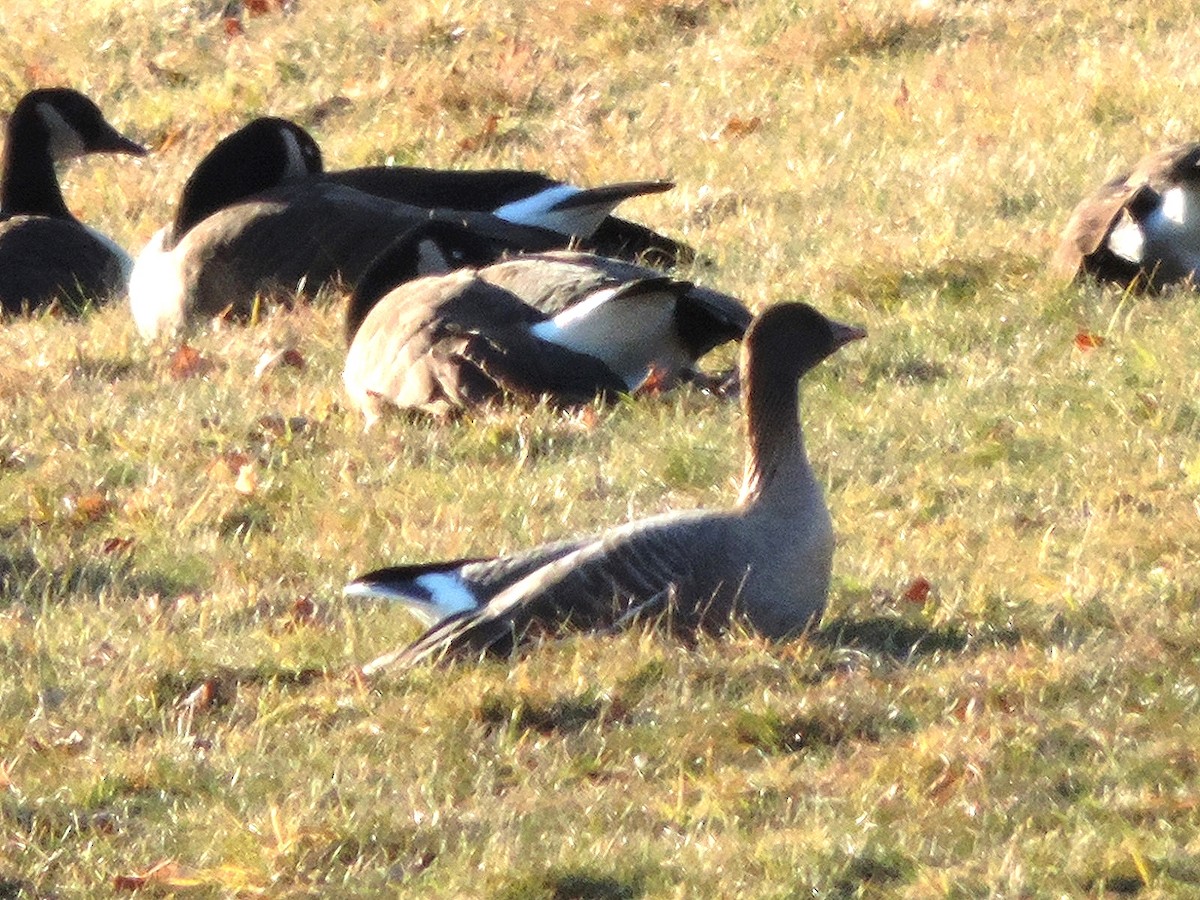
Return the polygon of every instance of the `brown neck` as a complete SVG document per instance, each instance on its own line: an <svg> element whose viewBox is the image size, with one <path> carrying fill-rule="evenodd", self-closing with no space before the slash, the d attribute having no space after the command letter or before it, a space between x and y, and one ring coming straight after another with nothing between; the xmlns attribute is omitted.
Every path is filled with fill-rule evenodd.
<svg viewBox="0 0 1200 900"><path fill-rule="evenodd" d="M747 448L742 489L738 505L745 506L759 504L777 482L791 483L797 466L806 467L807 463L801 431L799 425L798 378L750 371L744 382L745 397L744 404L747 421Z"/></svg>

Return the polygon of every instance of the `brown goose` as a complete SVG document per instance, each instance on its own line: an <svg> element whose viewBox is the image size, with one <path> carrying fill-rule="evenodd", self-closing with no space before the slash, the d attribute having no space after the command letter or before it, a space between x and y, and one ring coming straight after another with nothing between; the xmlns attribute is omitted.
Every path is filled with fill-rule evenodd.
<svg viewBox="0 0 1200 900"><path fill-rule="evenodd" d="M1052 263L1054 270L1066 280L1087 275L1141 290L1156 290L1195 275L1200 264L1200 143L1191 143L1151 154L1139 161L1132 171L1105 184L1076 207L1067 225Z"/></svg>
<svg viewBox="0 0 1200 900"><path fill-rule="evenodd" d="M148 338L178 330L191 320L207 318L228 309L240 317L250 314L261 295L291 298L298 293L311 294L329 283L354 284L370 262L398 234L430 217L463 222L490 243L492 260L506 250L538 250L567 246L573 238L572 225L595 227L622 198L668 189L664 182L642 182L585 190L561 186L560 190L491 211L437 209L397 199L405 184L383 176L391 170L324 173L319 146L303 128L285 119L259 118L220 141L195 169L183 189L174 222L153 236L137 258L130 285L131 309L141 334ZM388 191L392 197L370 192L369 188Z"/></svg>
<svg viewBox="0 0 1200 900"><path fill-rule="evenodd" d="M114 130L93 101L69 88L31 90L19 101L8 121L3 160L0 164L0 307L10 314L41 307L56 299L67 302L73 310L89 302L98 302L124 290L133 261L110 239L75 219L67 208L55 174L54 163L91 153L106 152L145 155L145 149Z"/></svg>
<svg viewBox="0 0 1200 900"><path fill-rule="evenodd" d="M552 544L515 556L380 569L359 577L345 588L347 596L395 599L412 606L432 627L409 647L380 657L363 668L369 675L392 663L412 664L431 658L475 655L490 650L504 652L530 632L609 629L641 617L666 616L674 627L686 630L720 628L737 614L759 633L779 640L802 632L818 622L826 603L834 543L831 520L821 488L809 464L798 419L797 383L801 376L846 343L866 336L862 329L834 322L805 304L786 303L770 308L754 322L744 338L742 361L747 431L746 471L737 505L728 510L679 512L633 522L598 535Z"/></svg>
<svg viewBox="0 0 1200 900"><path fill-rule="evenodd" d="M492 265L415 280L422 269L485 264L492 256L489 246L472 231L450 223L426 222L405 234L375 261L356 287L347 312L348 353L343 377L351 401L373 421L388 406L442 415L505 396L547 397L554 403L570 405L634 390L653 374L663 384L695 376L696 360L715 346L742 336L751 318L745 307L729 296L665 277L641 266L583 253L563 251L523 255Z"/></svg>

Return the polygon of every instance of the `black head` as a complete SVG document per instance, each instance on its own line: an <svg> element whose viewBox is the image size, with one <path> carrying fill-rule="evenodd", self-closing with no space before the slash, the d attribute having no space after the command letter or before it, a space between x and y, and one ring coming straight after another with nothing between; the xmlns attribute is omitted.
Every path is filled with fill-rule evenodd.
<svg viewBox="0 0 1200 900"><path fill-rule="evenodd" d="M496 260L502 251L494 242L481 236L459 221L432 218L402 233L375 258L356 284L347 312L346 338L349 343L372 308L396 286L427 275L447 273L462 268L486 265Z"/></svg>
<svg viewBox="0 0 1200 900"><path fill-rule="evenodd" d="M38 146L39 152L48 152L53 160L63 160L90 153L111 152L142 156L146 154L146 149L118 132L106 119L97 105L78 91L67 88L43 88L28 92L18 103L10 119L8 127L10 142L16 133L31 146Z"/></svg>
<svg viewBox="0 0 1200 900"><path fill-rule="evenodd" d="M766 370L769 378L800 377L847 343L866 337L866 331L859 327L844 324L828 318L808 304L788 302L772 306L756 318L747 331L743 343L743 369ZM751 380L754 376L744 371L745 380Z"/></svg>
<svg viewBox="0 0 1200 900"><path fill-rule="evenodd" d="M216 211L275 187L302 180L322 172L323 167L320 150L314 139L301 126L281 118L263 117L253 121L220 141L199 163L184 186L173 229L173 237L176 241L191 227Z"/></svg>

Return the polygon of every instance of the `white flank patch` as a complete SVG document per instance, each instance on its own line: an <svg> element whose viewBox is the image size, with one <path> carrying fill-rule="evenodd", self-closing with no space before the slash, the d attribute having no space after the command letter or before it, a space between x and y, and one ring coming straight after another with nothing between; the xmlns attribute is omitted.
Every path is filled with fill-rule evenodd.
<svg viewBox="0 0 1200 900"><path fill-rule="evenodd" d="M1181 226L1185 225L1187 202L1186 194L1183 188L1177 186L1170 189L1162 194L1161 214L1169 221Z"/></svg>
<svg viewBox="0 0 1200 900"><path fill-rule="evenodd" d="M408 593L401 589L368 582L353 582L343 589L343 596L366 599L381 599L402 603L424 626L429 627L455 614L477 608L480 604L463 582L456 574L432 573L416 577L413 583L429 593L430 599Z"/></svg>
<svg viewBox="0 0 1200 900"><path fill-rule="evenodd" d="M1126 215L1120 224L1113 230L1108 239L1108 247L1115 255L1132 263L1140 265L1143 261L1145 242L1145 236L1140 225Z"/></svg>
<svg viewBox="0 0 1200 900"><path fill-rule="evenodd" d="M129 296L132 315L139 331L144 339L151 340L165 332L174 331L182 325L185 315L185 291L179 270L179 252L182 245L177 245L174 252L164 252L162 247L167 229L163 228L154 234L133 263L129 278Z"/></svg>
<svg viewBox="0 0 1200 900"><path fill-rule="evenodd" d="M613 203L575 207L560 210L555 208L557 204L580 193L580 189L570 185L558 185L523 199L497 208L493 214L511 223L545 228L567 236L590 237L617 204Z"/></svg>
<svg viewBox="0 0 1200 900"><path fill-rule="evenodd" d="M630 298L620 293L618 288L603 288L551 319L534 325L529 329L535 337L600 359L622 379L629 390L634 390L648 377L651 367L657 364L672 367L679 365L677 341L674 334L675 296L664 290L650 297L644 294Z"/></svg>

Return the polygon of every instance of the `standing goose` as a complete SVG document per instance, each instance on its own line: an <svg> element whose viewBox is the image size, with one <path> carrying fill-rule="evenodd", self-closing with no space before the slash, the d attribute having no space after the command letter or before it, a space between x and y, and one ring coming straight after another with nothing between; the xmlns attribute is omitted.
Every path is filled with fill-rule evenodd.
<svg viewBox="0 0 1200 900"><path fill-rule="evenodd" d="M346 330L349 349L343 377L350 399L372 422L388 406L442 415L508 395L551 398L552 402L571 405L635 390L653 374L665 383L695 376L697 358L723 342L740 338L752 318L744 306L731 297L668 278L635 264L569 251L534 253L478 268L418 279L420 271L489 262L489 247L476 234L452 223L426 221L401 237L375 261L356 286L347 313Z"/></svg>
<svg viewBox="0 0 1200 900"><path fill-rule="evenodd" d="M862 329L834 322L805 304L787 303L772 307L755 320L744 339L742 361L747 437L745 472L740 497L733 509L677 512L627 524L595 536L548 545L516 556L381 569L359 577L345 588L347 596L388 598L410 604L432 627L409 647L380 657L363 668L368 675L396 662L410 665L431 658L475 655L490 650L505 651L531 631L596 630L618 627L638 617L666 615L674 627L685 630L721 628L734 615L742 617L758 632L775 640L795 635L817 623L826 605L834 544L831 520L822 489L809 464L798 419L798 379L841 346L866 335Z"/></svg>
<svg viewBox="0 0 1200 900"><path fill-rule="evenodd" d="M1052 266L1063 278L1072 279L1086 275L1142 290L1156 290L1194 276L1200 268L1200 143L1191 143L1150 154L1139 161L1132 171L1108 182L1076 207L1063 233Z"/></svg>
<svg viewBox="0 0 1200 900"><path fill-rule="evenodd" d="M110 152L144 156L146 149L118 133L89 98L69 88L31 90L19 101L8 121L3 159L0 163L0 306L10 314L42 307L59 298L73 307L123 291L133 262L113 241L75 219L65 205L53 164L90 153Z"/></svg>
<svg viewBox="0 0 1200 900"><path fill-rule="evenodd" d="M313 139L302 127L283 119L267 117L255 120L218 143L196 168L184 186L173 223L156 233L137 258L130 286L131 309L140 332L148 338L178 330L191 320L205 318L229 310L240 317L250 315L260 295L293 297L297 292L311 294L330 283L353 285L369 263L397 234L431 217L462 222L490 243L493 260L505 250L539 250L565 246L573 240L562 217L587 208L586 200L594 195L605 211L625 197L665 188L660 183L640 183L579 192L523 207L508 219L487 211L436 209L358 188L353 172L324 174L320 150ZM358 182L364 189L387 180L360 169Z"/></svg>

